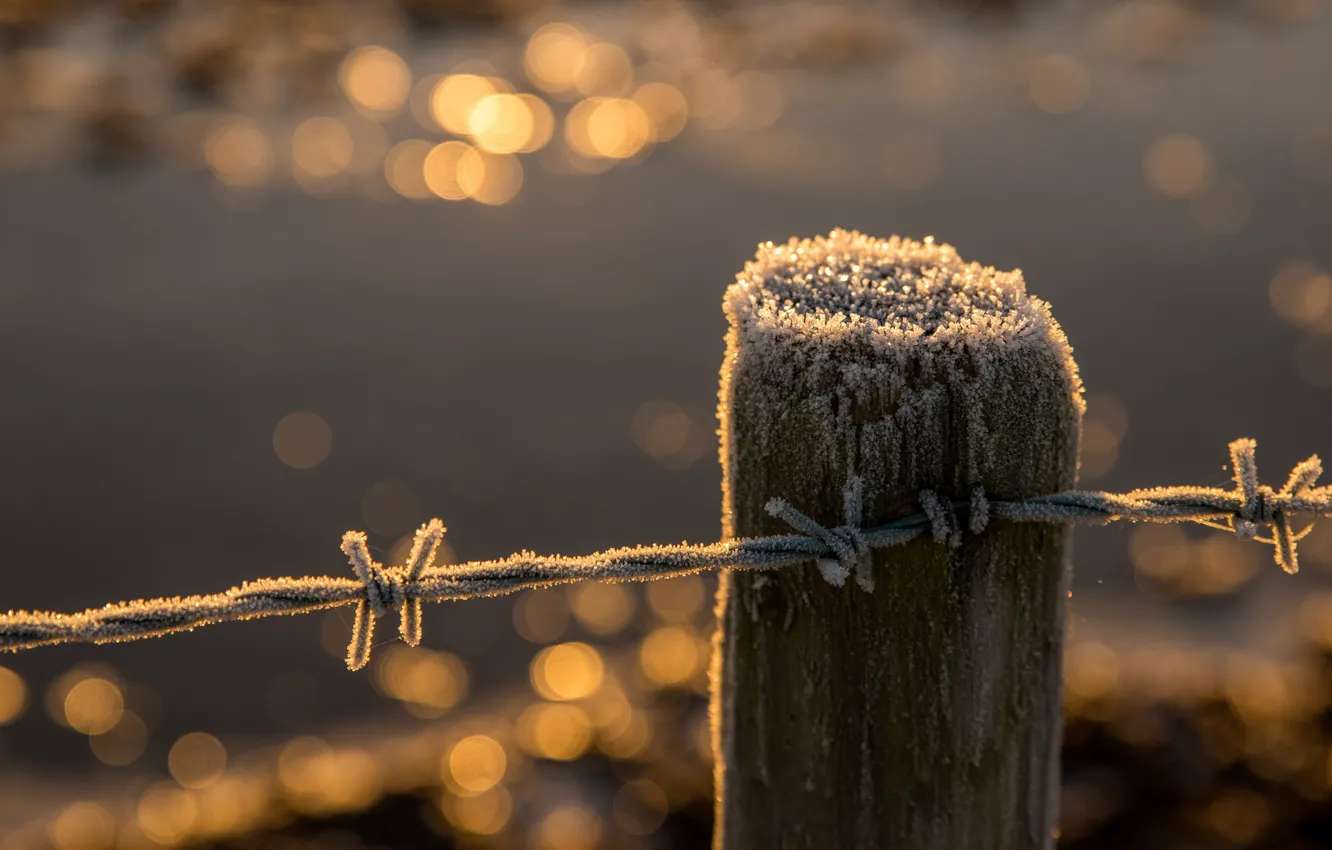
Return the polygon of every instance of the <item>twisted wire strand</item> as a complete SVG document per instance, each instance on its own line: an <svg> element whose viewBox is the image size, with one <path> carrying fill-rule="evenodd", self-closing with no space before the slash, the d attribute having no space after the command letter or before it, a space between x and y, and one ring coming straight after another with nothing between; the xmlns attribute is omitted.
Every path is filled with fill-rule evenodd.
<svg viewBox="0 0 1332 850"><path fill-rule="evenodd" d="M437 518L420 526L405 564L389 568L372 560L363 532L347 531L341 545L356 578L316 576L254 580L217 594L137 600L69 614L15 611L0 616L0 651L16 651L69 642L110 643L161 636L216 623L302 613L351 604L357 605L346 663L354 671L368 664L376 619L397 610L401 639L414 647L421 640L421 603L486 597L584 580L643 581L680 576L713 569L775 569L815 561L826 581L841 587L852 574L863 591L873 591L870 550L897 546L926 535L941 545L960 546L964 532L956 512L967 513L966 532L981 535L990 521L1105 524L1117 520L1160 523L1195 522L1273 545L1276 563L1289 573L1298 571L1296 543L1310 531L1313 518L1332 516L1332 486L1314 487L1322 467L1316 455L1296 466L1280 491L1258 483L1254 440L1242 439L1229 444L1235 488L1159 487L1120 493L1070 491L1019 501L991 500L977 487L966 501L949 501L926 489L918 495L921 512L863 529L863 481L852 475L843 492L845 525L829 529L777 497L768 502L767 511L800 533L707 543L621 547L583 556L541 556L524 550L503 559L452 565L433 564L446 529ZM1290 522L1297 517L1308 518L1311 524L1297 533ZM1260 526L1271 527L1270 538L1256 535Z"/></svg>

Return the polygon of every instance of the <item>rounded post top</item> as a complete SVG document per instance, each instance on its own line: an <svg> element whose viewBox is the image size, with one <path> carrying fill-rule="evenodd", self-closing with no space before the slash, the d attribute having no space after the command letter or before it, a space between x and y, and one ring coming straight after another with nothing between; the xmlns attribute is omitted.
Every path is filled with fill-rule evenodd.
<svg viewBox="0 0 1332 850"><path fill-rule="evenodd" d="M1029 295L1020 270L1006 271L963 260L954 247L927 237L921 242L897 236L884 239L837 228L825 236L761 244L754 259L748 263L726 293L726 311L742 324L838 335L871 335L886 342L917 343L927 336L946 340L1024 336L1052 322L1047 304Z"/></svg>
<svg viewBox="0 0 1332 850"><path fill-rule="evenodd" d="M825 236L762 244L726 292L724 308L747 353L766 359L804 361L824 359L835 349L841 362L900 361L905 356L919 364L931 363L942 372L982 370L989 359L1035 354L1063 377L1071 393L1080 398L1081 384L1067 339L1044 301L1029 294L1020 270L1005 271L963 260L954 247L927 237L921 242L901 237L879 238L837 228Z"/></svg>

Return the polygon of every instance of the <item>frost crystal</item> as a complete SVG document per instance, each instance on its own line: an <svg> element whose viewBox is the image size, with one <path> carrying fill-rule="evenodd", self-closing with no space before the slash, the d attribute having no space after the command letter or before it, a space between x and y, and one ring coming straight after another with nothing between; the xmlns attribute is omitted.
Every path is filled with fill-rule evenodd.
<svg viewBox="0 0 1332 850"><path fill-rule="evenodd" d="M926 239L922 242L896 237L879 239L838 228L826 236L760 245L756 258L747 264L727 293L724 307L749 344L788 346L787 354L815 356L815 350L842 343L869 345L877 356L911 349L914 355L933 354L951 362L938 364L946 369L963 355L975 366L983 366L988 354L1015 348L1044 349L1062 355L1071 390L1081 389L1069 346L1045 302L1028 295L1020 269L1006 272L962 260L953 246Z"/></svg>

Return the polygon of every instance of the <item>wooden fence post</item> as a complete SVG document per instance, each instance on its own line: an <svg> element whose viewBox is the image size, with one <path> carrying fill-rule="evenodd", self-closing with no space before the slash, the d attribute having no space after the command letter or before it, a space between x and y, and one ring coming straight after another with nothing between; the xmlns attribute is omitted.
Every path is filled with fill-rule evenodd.
<svg viewBox="0 0 1332 850"><path fill-rule="evenodd" d="M1058 792L1062 652L1068 579L1066 527L996 521L986 526L966 509L977 487L992 498L1021 499L1073 486L1083 401L1071 349L1045 303L1026 294L1021 275L963 263L950 246L835 231L826 237L761 248L725 295L729 329L720 390L724 484L723 527L727 537L790 533L764 510L768 499L780 496L830 529L848 522L866 526L921 511L920 491L931 490L956 507L955 547L924 538L872 555L872 568L835 587L813 567L769 572L727 571L721 578L713 678L718 850L1026 850L1051 846ZM864 517L844 517L843 490L852 474L864 481Z"/></svg>

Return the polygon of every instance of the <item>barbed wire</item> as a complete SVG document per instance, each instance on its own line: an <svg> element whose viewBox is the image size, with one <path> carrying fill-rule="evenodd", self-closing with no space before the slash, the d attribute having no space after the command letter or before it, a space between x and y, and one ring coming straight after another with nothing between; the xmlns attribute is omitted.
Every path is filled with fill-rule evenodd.
<svg viewBox="0 0 1332 850"><path fill-rule="evenodd" d="M843 491L845 524L827 528L781 499L773 498L765 508L800 534L738 539L706 544L653 545L617 548L582 556L542 556L524 550L503 559L452 565L433 564L446 528L437 518L421 525L404 565L389 568L372 560L364 532L347 531L341 545L356 578L324 576L258 579L216 594L137 600L74 613L12 611L0 616L0 651L12 652L67 642L108 643L156 637L218 623L357 605L346 663L354 671L369 663L375 620L397 610L402 641L413 647L421 642L421 603L488 597L585 580L646 581L686 575L712 569L777 569L815 561L825 579L840 587L853 573L860 588L873 590L870 551L896 546L927 534L937 543L957 547L966 533L981 535L991 521L1108 523L1119 520L1160 523L1194 522L1273 545L1276 563L1289 573L1298 571L1296 543L1311 531L1313 518L1332 516L1332 486L1313 487L1323 470L1317 455L1297 465L1280 491L1258 483L1254 440L1240 439L1229 444L1235 488L1158 487L1117 494L1095 491L1070 491L1018 501L992 500L978 487L965 502L945 500L929 489L918 494L921 512L863 529L863 481L852 475ZM1311 524L1297 532L1291 525L1295 517L1309 518ZM1264 524L1272 529L1270 538L1256 535ZM959 510L968 515L965 529L958 519Z"/></svg>

